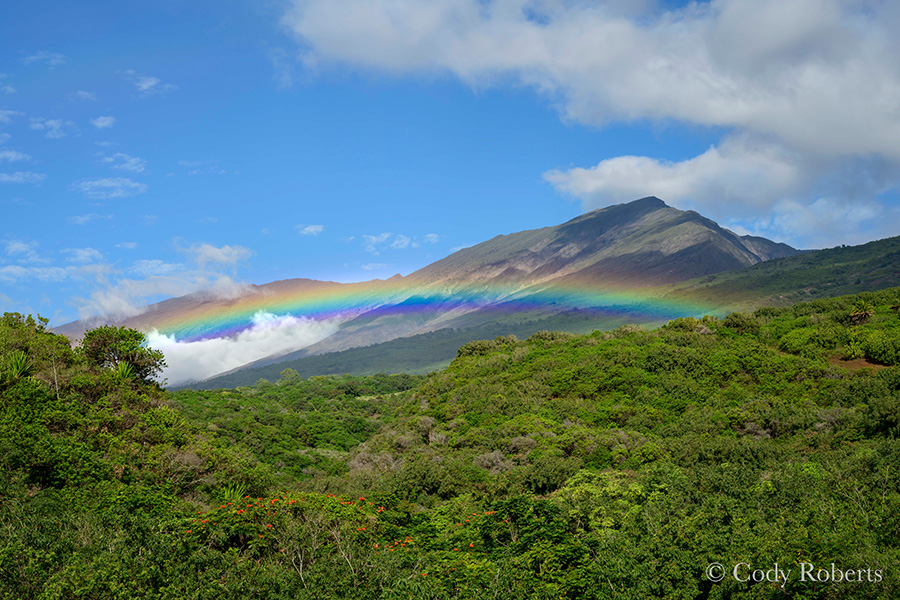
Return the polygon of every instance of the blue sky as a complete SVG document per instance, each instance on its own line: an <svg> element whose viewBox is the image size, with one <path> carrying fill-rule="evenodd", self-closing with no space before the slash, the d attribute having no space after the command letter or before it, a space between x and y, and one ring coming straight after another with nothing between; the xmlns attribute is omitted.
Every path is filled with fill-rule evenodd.
<svg viewBox="0 0 900 600"><path fill-rule="evenodd" d="M152 3L14 3L5 7L0 31L0 310L41 313L56 324L95 313L132 315L141 304L206 288L228 294L244 285L294 277L352 281L406 274L462 247L505 233L559 223L588 210L653 194L679 208L696 210L741 233L756 233L803 248L855 243L900 234L897 193L900 176L900 78L897 3L829 0L733 0L695 4L526 0L296 0L291 2L163 1Z"/></svg>

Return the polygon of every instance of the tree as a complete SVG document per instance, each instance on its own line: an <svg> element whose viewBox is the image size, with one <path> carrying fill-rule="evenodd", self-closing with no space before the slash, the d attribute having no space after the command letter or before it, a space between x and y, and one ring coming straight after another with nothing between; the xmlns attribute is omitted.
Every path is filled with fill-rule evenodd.
<svg viewBox="0 0 900 600"><path fill-rule="evenodd" d="M99 328L87 331L81 343L81 352L90 365L105 369L118 369L120 365L129 365L135 376L145 383L150 383L167 366L162 352L146 347L146 339L143 333L130 328L105 325Z"/></svg>

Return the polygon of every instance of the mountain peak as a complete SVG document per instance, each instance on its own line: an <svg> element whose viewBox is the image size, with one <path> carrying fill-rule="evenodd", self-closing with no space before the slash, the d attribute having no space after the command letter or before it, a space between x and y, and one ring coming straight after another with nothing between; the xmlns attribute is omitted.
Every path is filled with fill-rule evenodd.
<svg viewBox="0 0 900 600"><path fill-rule="evenodd" d="M651 206L661 208L669 207L664 201L659 198L655 196L648 196L643 198L635 200L625 204Z"/></svg>

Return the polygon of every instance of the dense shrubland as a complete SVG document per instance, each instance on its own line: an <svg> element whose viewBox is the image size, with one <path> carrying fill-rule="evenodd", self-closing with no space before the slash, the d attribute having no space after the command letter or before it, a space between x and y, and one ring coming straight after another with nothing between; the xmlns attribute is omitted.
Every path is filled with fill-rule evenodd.
<svg viewBox="0 0 900 600"><path fill-rule="evenodd" d="M90 338L103 352L74 349L33 319L7 313L0 322L0 475L4 482L0 506L0 598L730 598L891 598L900 595L900 318L900 288L721 317L683 318L652 332L633 326L585 335L539 332L522 341L510 336L464 344L449 368L423 377L404 375L301 377L286 369L278 380L230 390L164 392L147 374L162 358L134 342L133 333L112 328ZM712 562L795 569L786 585L710 581L703 570ZM881 582L800 582L800 563L882 572Z"/></svg>

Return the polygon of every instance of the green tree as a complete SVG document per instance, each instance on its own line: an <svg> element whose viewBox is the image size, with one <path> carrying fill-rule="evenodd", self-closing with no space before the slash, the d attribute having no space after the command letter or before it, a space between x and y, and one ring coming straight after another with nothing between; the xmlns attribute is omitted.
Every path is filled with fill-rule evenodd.
<svg viewBox="0 0 900 600"><path fill-rule="evenodd" d="M81 344L81 352L90 365L105 369L119 369L119 365L129 365L134 375L144 383L151 383L166 365L163 352L146 347L146 339L143 333L130 328L106 325L86 332Z"/></svg>

